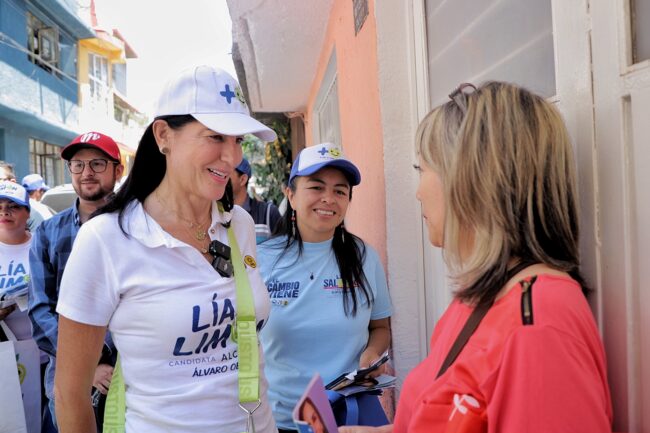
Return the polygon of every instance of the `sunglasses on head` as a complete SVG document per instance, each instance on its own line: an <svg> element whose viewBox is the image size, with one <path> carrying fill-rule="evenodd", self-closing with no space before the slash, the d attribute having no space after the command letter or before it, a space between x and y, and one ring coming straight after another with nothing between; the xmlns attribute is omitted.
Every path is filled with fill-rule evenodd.
<svg viewBox="0 0 650 433"><path fill-rule="evenodd" d="M459 107L464 115L466 114L467 110L467 96L469 93L464 91L466 89L474 91L478 90L472 83L462 83L448 95L451 100Z"/></svg>

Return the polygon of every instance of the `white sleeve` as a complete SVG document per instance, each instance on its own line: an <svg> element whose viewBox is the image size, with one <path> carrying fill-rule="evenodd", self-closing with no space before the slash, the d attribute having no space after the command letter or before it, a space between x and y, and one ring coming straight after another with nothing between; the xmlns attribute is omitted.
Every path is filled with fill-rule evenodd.
<svg viewBox="0 0 650 433"><path fill-rule="evenodd" d="M250 214L241 207L233 208L233 225L235 234L242 256L250 255L256 258L257 254L257 248L255 234L254 222Z"/></svg>
<svg viewBox="0 0 650 433"><path fill-rule="evenodd" d="M104 241L110 236L101 236L97 230L100 226L92 220L82 226L77 236L63 274L57 306L57 312L67 318L81 323L98 326L107 326L109 321L119 302L118 283L111 256ZM105 220L101 221L110 225L110 221ZM118 243L122 240L112 239Z"/></svg>

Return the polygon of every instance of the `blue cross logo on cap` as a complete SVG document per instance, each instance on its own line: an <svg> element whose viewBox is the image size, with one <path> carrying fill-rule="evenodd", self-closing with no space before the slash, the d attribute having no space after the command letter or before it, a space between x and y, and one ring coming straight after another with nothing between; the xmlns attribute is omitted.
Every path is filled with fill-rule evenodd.
<svg viewBox="0 0 650 433"><path fill-rule="evenodd" d="M317 152L320 153L322 157L323 156L328 153L328 150L324 147L323 147Z"/></svg>
<svg viewBox="0 0 650 433"><path fill-rule="evenodd" d="M230 104L232 99L232 98L236 96L236 94L231 90L230 89L228 84L225 85L225 90L220 92L220 96L221 95L226 98L228 104Z"/></svg>

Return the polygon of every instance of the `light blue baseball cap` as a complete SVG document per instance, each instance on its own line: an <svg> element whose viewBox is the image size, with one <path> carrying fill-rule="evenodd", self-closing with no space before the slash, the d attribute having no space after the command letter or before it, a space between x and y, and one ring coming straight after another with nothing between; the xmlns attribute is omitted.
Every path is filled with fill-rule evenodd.
<svg viewBox="0 0 650 433"><path fill-rule="evenodd" d="M46 191L50 189L48 185L47 186L45 182L41 175L35 173L31 174L25 176L22 180L22 186L29 192L38 190L42 190Z"/></svg>
<svg viewBox="0 0 650 433"><path fill-rule="evenodd" d="M17 183L10 181L0 181L0 199L4 198L12 201L22 206L26 207L30 209L29 199L29 195L26 189L21 185Z"/></svg>
<svg viewBox="0 0 650 433"><path fill-rule="evenodd" d="M350 161L344 157L342 150L339 146L332 143L322 143L303 149L298 155L293 165L290 173L289 182L298 176L307 176L316 172L325 167L335 167L343 171L353 187L357 185L361 182L361 176L357 167Z"/></svg>

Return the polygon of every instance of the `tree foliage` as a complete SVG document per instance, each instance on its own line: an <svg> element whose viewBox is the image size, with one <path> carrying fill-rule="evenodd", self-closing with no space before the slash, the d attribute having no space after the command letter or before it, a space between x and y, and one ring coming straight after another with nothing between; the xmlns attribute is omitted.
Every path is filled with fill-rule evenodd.
<svg viewBox="0 0 650 433"><path fill-rule="evenodd" d="M251 164L253 177L255 182L256 192L266 200L271 200L278 205L284 197L283 189L289 174L292 160L291 155L290 129L288 120L274 120L270 126L276 133L278 137L276 141L268 143L263 142L253 135L246 136L242 145L245 156Z"/></svg>

